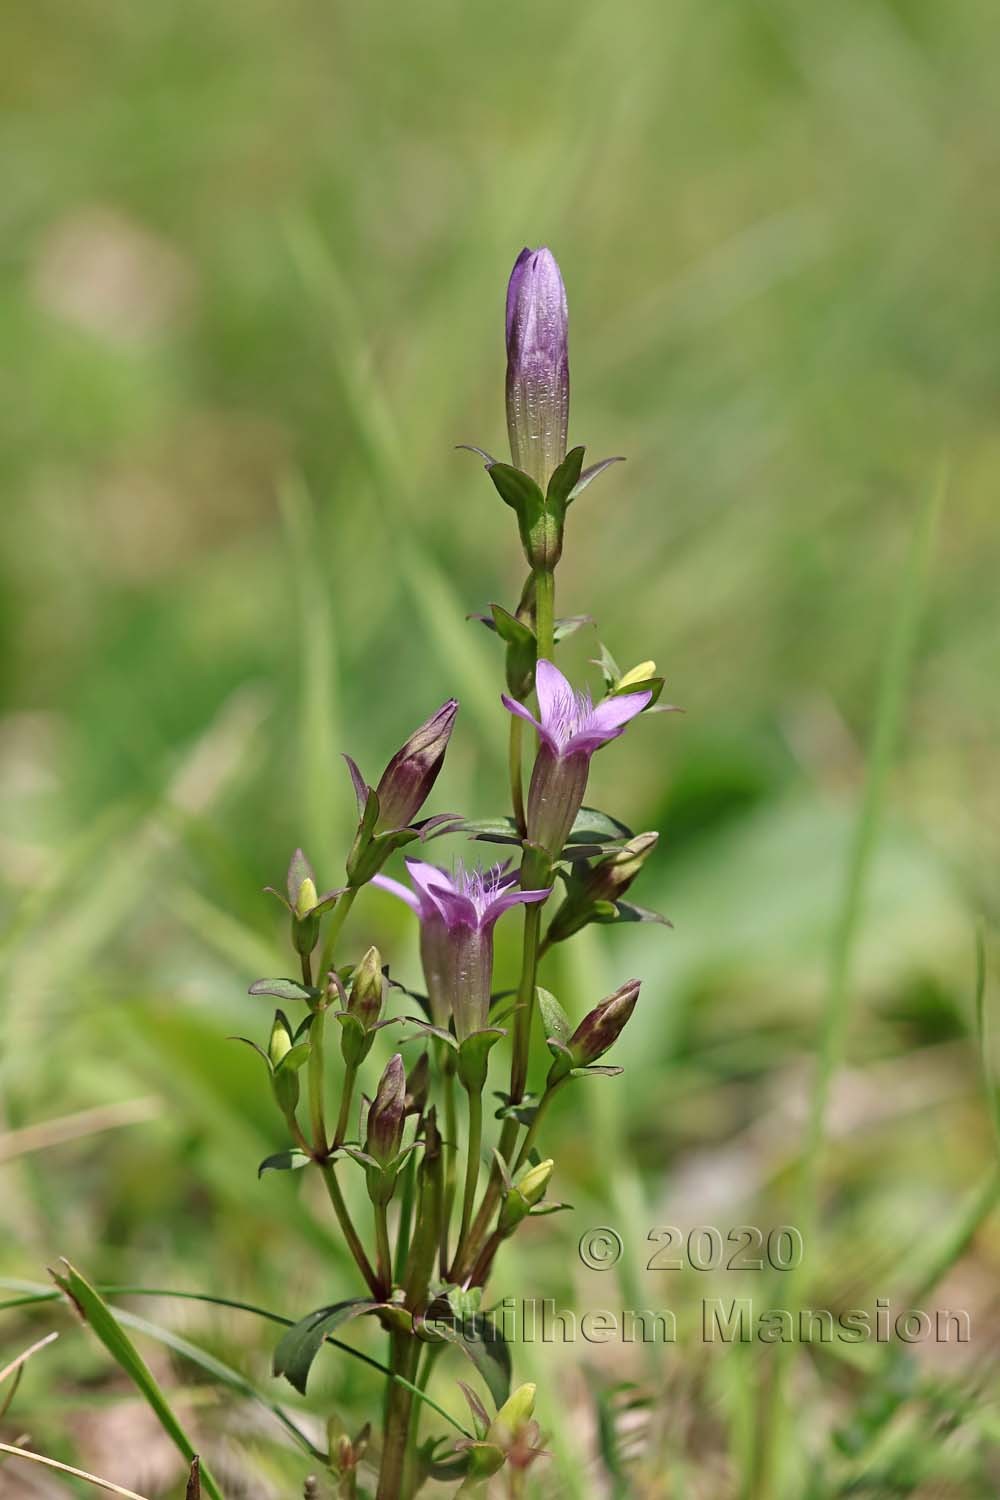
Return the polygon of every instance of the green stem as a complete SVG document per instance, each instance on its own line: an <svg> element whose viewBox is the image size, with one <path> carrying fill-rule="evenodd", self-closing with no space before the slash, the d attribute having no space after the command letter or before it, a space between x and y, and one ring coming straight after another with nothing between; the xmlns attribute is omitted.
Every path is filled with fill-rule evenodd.
<svg viewBox="0 0 1000 1500"><path fill-rule="evenodd" d="M469 1112L469 1123L466 1158L466 1170L461 1222L455 1263L461 1263L472 1220L475 1198L478 1185L482 1137L482 1094L477 1090L468 1090Z"/></svg>
<svg viewBox="0 0 1000 1500"><path fill-rule="evenodd" d="M387 1204L377 1202L374 1206L374 1217L376 1241L376 1258L377 1276L381 1296L388 1296L392 1288L392 1261L388 1231L387 1212Z"/></svg>
<svg viewBox="0 0 1000 1500"><path fill-rule="evenodd" d="M420 1420L424 1401L420 1400L415 1407L410 1422L405 1463L403 1493L405 1498L415 1493L416 1483L416 1450L419 1437ZM437 1357L441 1351L442 1344L425 1346L422 1364L418 1352L415 1368L414 1383L422 1398L426 1391Z"/></svg>
<svg viewBox="0 0 1000 1500"><path fill-rule="evenodd" d="M526 832L526 824L523 785L522 729L523 721L518 715L510 714L508 760L513 814L519 834L523 838Z"/></svg>
<svg viewBox="0 0 1000 1500"><path fill-rule="evenodd" d="M339 899L330 916L323 945L319 973L321 984L325 981L325 977L333 965L333 959L337 940L357 893L357 888L349 887Z"/></svg>
<svg viewBox="0 0 1000 1500"><path fill-rule="evenodd" d="M534 1009L538 942L541 920L541 902L525 905L521 977L519 982L511 1072L510 1103L519 1103L523 1098L527 1075L531 1031ZM473 1259L484 1238L500 1197L501 1179L499 1169L494 1164L479 1211L467 1236L462 1258L456 1257L454 1271L455 1279L460 1279L463 1270ZM498 1146L499 1155L506 1161L511 1161L520 1128L516 1119L509 1117L504 1121Z"/></svg>
<svg viewBox="0 0 1000 1500"><path fill-rule="evenodd" d="M337 1149L342 1144L347 1131L352 1100L357 1073L357 1066L349 1063L346 1068L342 1086L341 1100L333 1142L333 1149Z"/></svg>
<svg viewBox="0 0 1000 1500"><path fill-rule="evenodd" d="M539 659L553 660L555 648L554 637L555 587L554 572L545 570L537 570L534 575L535 583L535 608L537 655Z"/></svg>
<svg viewBox="0 0 1000 1500"><path fill-rule="evenodd" d="M321 1002L320 1006L315 1010L309 1032L308 1084L310 1117L312 1130L314 1155L323 1159L328 1153L324 1100L325 1082L324 1036L325 1028L325 1010Z"/></svg>
<svg viewBox="0 0 1000 1500"><path fill-rule="evenodd" d="M416 1173L416 1153L411 1153L405 1164L403 1171L399 1220L397 1228L395 1262L395 1278L398 1283L402 1283L405 1277L411 1242L411 1232L415 1195Z"/></svg>
<svg viewBox="0 0 1000 1500"><path fill-rule="evenodd" d="M457 1188L457 1113L455 1105L455 1077L453 1060L444 1049L446 1044L439 1043L439 1060L441 1064L444 1103L445 1131L444 1147L445 1152L444 1194L440 1233L440 1269L442 1277L447 1277L450 1260L449 1240L453 1206Z"/></svg>
<svg viewBox="0 0 1000 1500"><path fill-rule="evenodd" d="M370 1290L376 1298L382 1294L379 1282L368 1258L354 1225L335 1174L334 1162L328 1160L319 1163L325 1185L346 1242Z"/></svg>
<svg viewBox="0 0 1000 1500"><path fill-rule="evenodd" d="M568 1075L546 1091L539 1102L535 1115L528 1129L517 1156L512 1170L515 1174L525 1162L533 1146L544 1116L553 1098L570 1080Z"/></svg>
<svg viewBox="0 0 1000 1500"><path fill-rule="evenodd" d="M391 1384L384 1423L382 1456L376 1500L405 1500L404 1473L409 1443L409 1431L413 1400L412 1390L394 1380ZM393 1372L412 1380L413 1368L420 1349L419 1342L410 1335L394 1332L391 1336L391 1365Z"/></svg>

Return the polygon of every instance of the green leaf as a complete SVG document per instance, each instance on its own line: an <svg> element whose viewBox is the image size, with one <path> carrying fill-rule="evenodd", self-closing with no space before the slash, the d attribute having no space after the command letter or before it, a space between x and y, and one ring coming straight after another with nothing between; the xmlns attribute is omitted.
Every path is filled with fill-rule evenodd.
<svg viewBox="0 0 1000 1500"><path fill-rule="evenodd" d="M522 621L498 604L494 603L491 607L493 622L496 633L509 645L534 652L536 641L535 635L529 624Z"/></svg>
<svg viewBox="0 0 1000 1500"><path fill-rule="evenodd" d="M434 1304L434 1315L427 1316L432 1330L457 1347L467 1356L484 1380L497 1408L503 1405L510 1393L511 1374L512 1368L510 1350L492 1317L476 1313L458 1318L452 1310L438 1314L438 1304Z"/></svg>
<svg viewBox="0 0 1000 1500"><path fill-rule="evenodd" d="M320 995L320 991L313 987L307 987L299 982L289 978L267 978L257 980L250 986L248 993L253 996L268 995L285 1000L296 1000L312 1004Z"/></svg>
<svg viewBox="0 0 1000 1500"><path fill-rule="evenodd" d="M632 830L619 820L597 809L584 806L580 810L575 819L567 841L568 845L596 842L626 840L634 836Z"/></svg>
<svg viewBox="0 0 1000 1500"><path fill-rule="evenodd" d="M672 927L673 923L661 914L628 901L620 900L615 903L616 916L610 919L629 922L656 923Z"/></svg>
<svg viewBox="0 0 1000 1500"><path fill-rule="evenodd" d="M51 1272L55 1282L70 1300L115 1361L132 1382L155 1414L164 1430L190 1465L196 1456L195 1449L148 1367L101 1296L69 1262L64 1260L65 1272ZM201 1474L203 1485L211 1500L223 1500L222 1493L208 1469L203 1467Z"/></svg>
<svg viewBox="0 0 1000 1500"><path fill-rule="evenodd" d="M494 485L504 502L515 510L523 526L530 526L543 511L545 503L541 490L532 478L513 466L502 463L496 463L488 467L487 471Z"/></svg>
<svg viewBox="0 0 1000 1500"><path fill-rule="evenodd" d="M275 1069L276 1074L287 1071L298 1071L306 1062L310 1053L310 1046L307 1041L294 1044L282 1058Z"/></svg>
<svg viewBox="0 0 1000 1500"><path fill-rule="evenodd" d="M308 1165L312 1158L299 1148L290 1148L272 1155L263 1160L258 1167L258 1179L266 1170L296 1170Z"/></svg>
<svg viewBox="0 0 1000 1500"><path fill-rule="evenodd" d="M536 986L536 995L546 1035L563 1043L568 1042L573 1030L571 1022L554 995L543 987Z"/></svg>
<svg viewBox="0 0 1000 1500"><path fill-rule="evenodd" d="M489 1053L499 1040L507 1034L502 1028L491 1027L474 1032L465 1038L459 1045L457 1067L459 1078L465 1088L477 1093L481 1091L485 1084L487 1074Z"/></svg>
<svg viewBox="0 0 1000 1500"><path fill-rule="evenodd" d="M546 505L551 506L564 507L568 502L580 480L585 447L579 446L570 450L563 460L551 474L546 493Z"/></svg>
<svg viewBox="0 0 1000 1500"><path fill-rule="evenodd" d="M315 1310L288 1329L282 1336L274 1352L273 1371L276 1376L283 1376L304 1396L311 1366L327 1335L354 1318L371 1313L383 1305L369 1299L352 1299Z"/></svg>
<svg viewBox="0 0 1000 1500"><path fill-rule="evenodd" d="M589 466L580 473L578 478L567 497L567 505L584 491L592 481L608 468L616 463L625 461L624 456L614 456Z"/></svg>
<svg viewBox="0 0 1000 1500"><path fill-rule="evenodd" d="M463 821L456 831L464 832L481 841L519 845L521 841L514 818L508 817L494 817L475 820Z"/></svg>

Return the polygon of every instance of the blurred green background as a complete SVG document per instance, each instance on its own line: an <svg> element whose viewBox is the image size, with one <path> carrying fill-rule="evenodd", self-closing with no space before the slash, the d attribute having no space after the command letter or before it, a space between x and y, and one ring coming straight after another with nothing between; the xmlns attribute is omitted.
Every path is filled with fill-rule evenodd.
<svg viewBox="0 0 1000 1500"><path fill-rule="evenodd" d="M341 748L374 777L408 731L453 691L463 710L433 806L484 815L505 806L501 653L466 613L516 598L522 573L513 521L460 441L504 450L502 293L522 244L552 246L571 299L572 440L629 457L574 506L558 588L563 612L590 612L622 666L654 656L683 715L645 721L595 761L590 801L664 837L636 895L675 922L584 943L545 972L574 1015L635 971L644 996L620 1052L628 1074L556 1113L550 1130L571 1215L543 1220L513 1283L571 1306L694 1305L706 1278L645 1274L650 1227L783 1223L896 596L921 508L946 474L946 493L849 991L848 1068L835 1085L823 1172L823 1237L807 1257L814 1305L902 1294L910 1264L947 1236L995 1157L973 1019L975 924L984 917L988 963L998 900L998 598L1000 38L984 0L731 1L382 6L216 1L201 5L35 0L2 15L0 533L0 902L0 1274L34 1280L62 1253L98 1280L221 1291L296 1315L352 1290L340 1246L312 1185L254 1178L257 1160L284 1142L253 1057L226 1037L265 1032L270 1014L245 986L283 961L281 912L259 893L302 842L327 886L337 883L354 810ZM688 1343L647 1360L624 1348L525 1349L518 1367L539 1377L552 1461L535 1471L541 1494L738 1495L753 1430L754 1355ZM948 1272L945 1301L972 1310L971 1347L916 1352L913 1397L874 1430L888 1494L994 1496L997 1414L987 1355L999 1323L1000 1227L985 1218ZM176 1462L94 1345L62 1319L63 1339L33 1362L0 1437L28 1430L37 1446L155 1495L179 1493ZM158 1367L240 1495L293 1494L303 1469L255 1407L201 1385L187 1363ZM855 1470L829 1437L886 1395L879 1372L803 1356L794 1374L817 1496L838 1494ZM156 1313L268 1386L269 1331L250 1320L165 1306ZM348 947L376 940L407 979L418 978L412 930L392 900L370 891L354 908ZM360 1364L325 1355L307 1407L371 1415L377 1388ZM608 1222L627 1239L621 1281L576 1264L578 1234ZM0 1468L0 1496L83 1493L18 1466ZM611 1385L635 1380L627 1441L609 1441ZM47 1323L7 1312L0 1366ZM599 635L583 630L564 662L582 681ZM510 918L499 977L513 978L517 922Z"/></svg>

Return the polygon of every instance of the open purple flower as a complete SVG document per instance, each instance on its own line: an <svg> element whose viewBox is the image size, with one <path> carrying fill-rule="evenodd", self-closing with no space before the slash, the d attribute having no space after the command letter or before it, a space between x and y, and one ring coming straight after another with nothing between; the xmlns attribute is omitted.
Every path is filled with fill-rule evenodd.
<svg viewBox="0 0 1000 1500"><path fill-rule="evenodd" d="M508 358L506 392L508 430L513 464L530 475L544 492L552 472L566 456L569 405L568 318L566 294L558 264L548 248L532 250L526 247L517 258L509 281L506 304L506 341Z"/></svg>
<svg viewBox="0 0 1000 1500"><path fill-rule="evenodd" d="M493 963L493 927L502 914L516 905L546 900L551 889L526 891L517 888L518 874L508 872L505 865L467 870L459 860L453 875L427 862L407 858L406 863L413 889L378 873L372 882L402 899L420 918L421 958L429 994L432 1018L436 1026L445 1027L453 1014L458 1041L487 1026Z"/></svg>
<svg viewBox="0 0 1000 1500"><path fill-rule="evenodd" d="M622 734L628 722L649 705L653 694L647 690L607 698L595 705L588 692L577 693L553 663L541 658L537 665L535 678L540 717L536 718L523 704L503 693L502 700L507 709L534 725L541 740L530 783L527 812L527 836L555 858L560 854L583 801L591 756L606 743Z"/></svg>

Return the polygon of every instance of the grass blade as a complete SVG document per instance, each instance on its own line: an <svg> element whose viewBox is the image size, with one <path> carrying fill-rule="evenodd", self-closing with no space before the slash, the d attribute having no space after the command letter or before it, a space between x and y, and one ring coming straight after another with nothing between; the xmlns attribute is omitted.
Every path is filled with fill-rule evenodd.
<svg viewBox="0 0 1000 1500"><path fill-rule="evenodd" d="M132 1382L154 1412L164 1430L190 1465L196 1456L195 1449L150 1370L122 1329L118 1318L108 1307L100 1295L68 1261L63 1261L65 1272L51 1272L56 1283L74 1305L112 1357ZM203 1467L201 1473L204 1488L212 1500L223 1500L222 1493L208 1469Z"/></svg>
<svg viewBox="0 0 1000 1500"><path fill-rule="evenodd" d="M126 1500L146 1500L146 1498L131 1490L72 1466L16 1446L0 1443L0 1453L34 1462L85 1481L106 1492L122 1497Z"/></svg>

